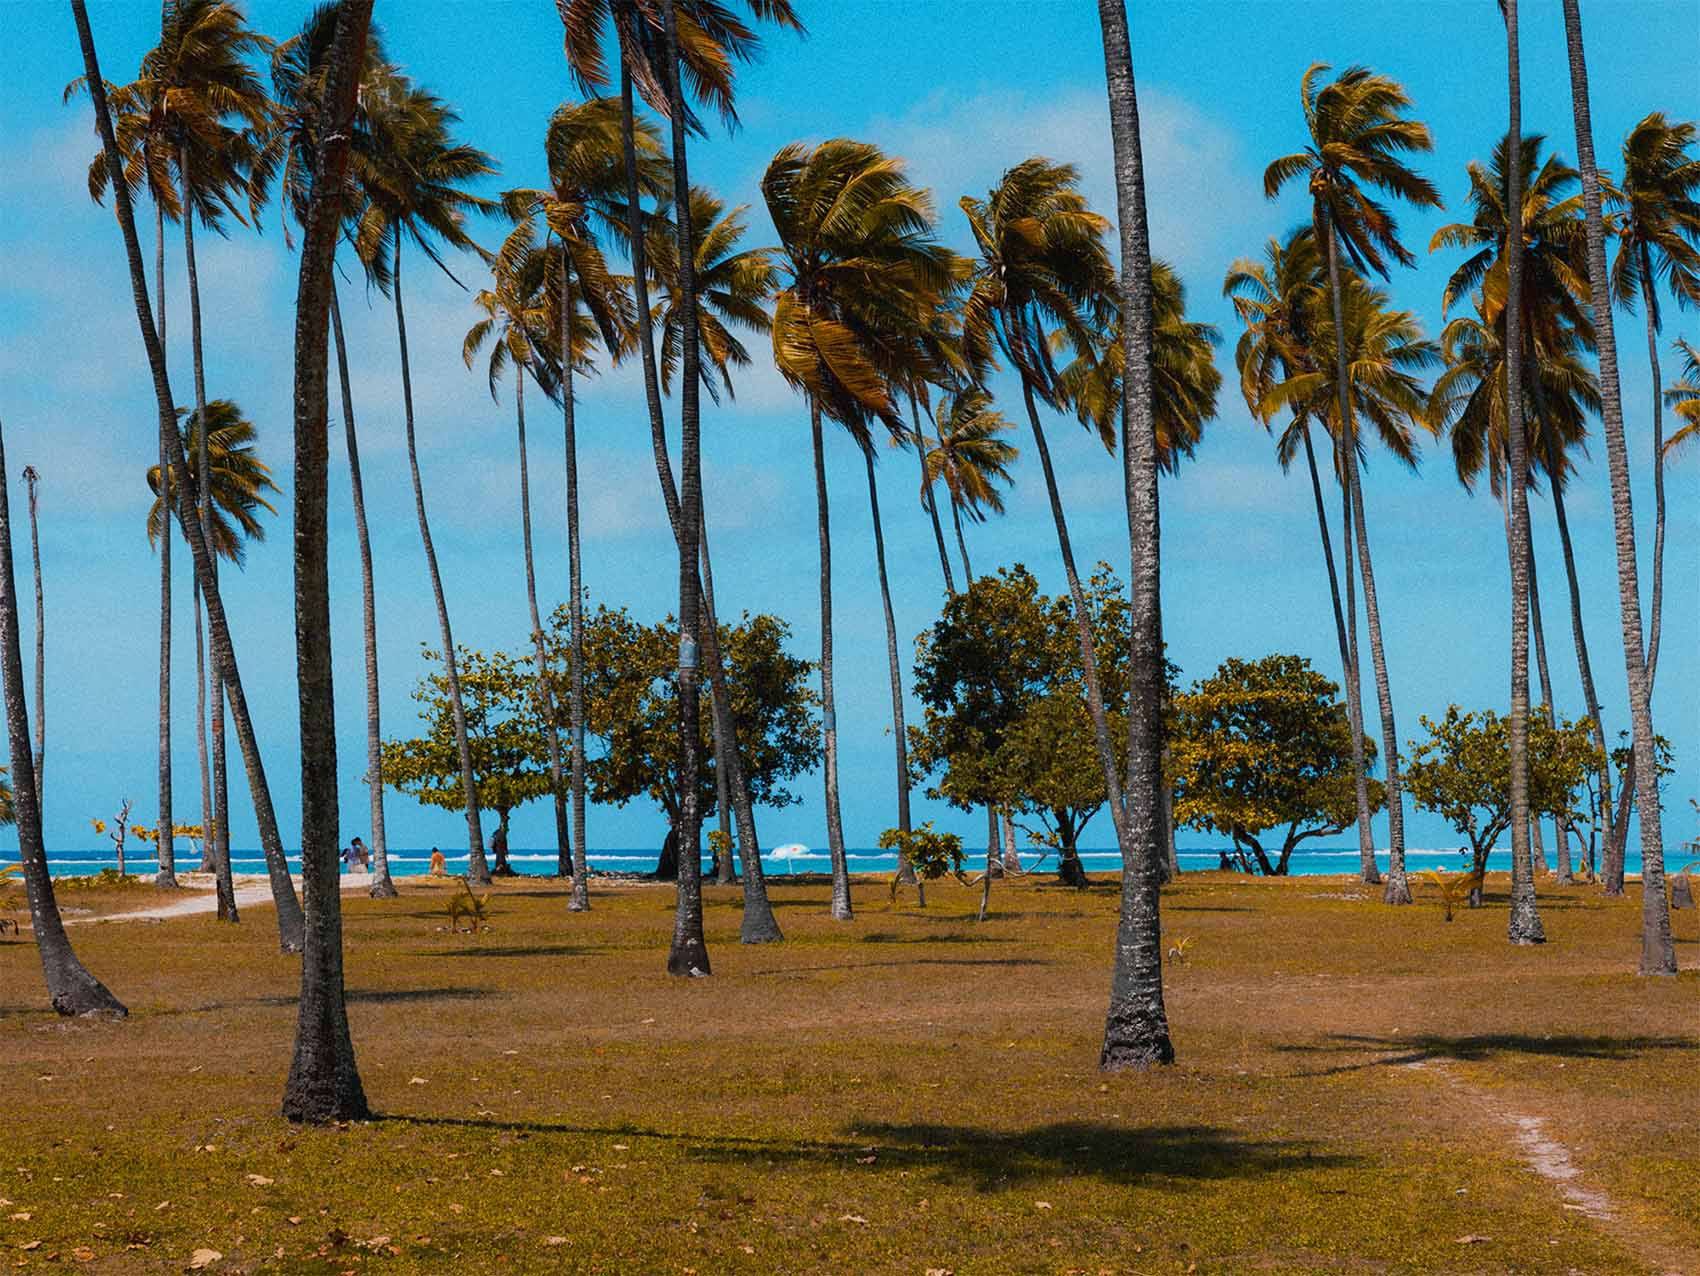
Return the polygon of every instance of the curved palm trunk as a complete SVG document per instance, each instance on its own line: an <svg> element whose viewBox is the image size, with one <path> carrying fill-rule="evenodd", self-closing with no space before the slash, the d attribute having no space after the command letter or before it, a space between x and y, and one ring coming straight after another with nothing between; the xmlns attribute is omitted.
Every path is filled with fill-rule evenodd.
<svg viewBox="0 0 1700 1276"><path fill-rule="evenodd" d="M1632 501L1612 309L1610 303L1593 307L1597 333L1603 431L1606 439L1618 570L1621 629L1632 724L1633 772L1656 777L1650 679L1642 645L1642 629ZM1577 0L1563 0L1579 166L1583 185L1588 272L1594 298L1609 298L1599 175L1594 152L1585 56ZM1656 784L1647 784L1638 793L1637 810L1642 856L1642 953L1639 968L1642 974L1674 974L1676 965L1664 879L1662 820Z"/></svg>
<svg viewBox="0 0 1700 1276"><path fill-rule="evenodd" d="M362 575L363 638L367 737L367 780L369 791L372 852L374 857L373 882L369 892L372 898L392 898L398 894L391 877L388 859L383 796L383 780L373 567L345 342L333 272L327 286L331 330L334 337L345 429L345 442L350 472L352 503Z"/></svg>
<svg viewBox="0 0 1700 1276"><path fill-rule="evenodd" d="M1662 416L1663 390L1657 345L1658 315L1652 262L1645 242L1640 245L1642 286L1649 362L1652 385L1653 466L1655 521L1646 657L1646 671L1649 699L1655 686L1662 626L1663 564L1666 526L1666 510Z"/></svg>
<svg viewBox="0 0 1700 1276"><path fill-rule="evenodd" d="M169 442L168 462L180 473L187 473L187 459L175 426L175 413L164 356L153 325L134 216L113 131L83 0L72 0L87 74L95 87L90 91L114 189L114 199L132 285L132 297L149 363L161 433ZM230 693L231 708L263 848L269 858L283 855L267 780L255 738L219 588L212 570L210 546L201 531L192 497L184 485L179 487L177 511L205 597L213 665ZM292 888L278 902L280 932L285 951L299 951L303 919Z"/></svg>
<svg viewBox="0 0 1700 1276"><path fill-rule="evenodd" d="M524 410L524 364L515 359L515 393L523 549L528 605L531 622L537 692L544 729L556 825L558 867L564 869L571 864L572 850L570 842L567 803L562 771L560 742L553 697L548 678L543 632L537 599L529 490L528 463Z"/></svg>
<svg viewBox="0 0 1700 1276"><path fill-rule="evenodd" d="M1354 547L1361 520L1354 522L1354 508L1358 500L1355 426L1349 390L1342 310L1342 288L1339 270L1337 236L1330 223L1327 252L1336 360L1336 380L1340 421L1336 442L1338 473L1342 488L1343 514L1342 548L1346 590L1346 628L1349 646L1345 675L1354 764L1361 880L1366 884L1380 884L1381 880L1374 853L1367 785L1367 765L1362 746L1363 726L1360 666L1356 619L1356 592L1354 584ZM1401 891L1384 890L1384 899L1408 903L1408 887L1400 876ZM1384 713L1384 740L1389 723ZM1389 809L1394 808L1389 792ZM1396 767L1396 755L1389 762Z"/></svg>
<svg viewBox="0 0 1700 1276"><path fill-rule="evenodd" d="M302 250L296 309L294 399L295 626L301 764L302 868L307 920L294 1051L282 1101L283 1116L294 1121L323 1122L366 1118L369 1112L355 1060L344 998L336 738L329 595L327 330L332 266L349 145L348 135L373 0L342 0L338 10L324 102L320 109L315 175Z"/></svg>
<svg viewBox="0 0 1700 1276"><path fill-rule="evenodd" d="M173 795L173 778L171 748L171 652L172 642L171 515L171 477L167 462L168 442L163 432L159 439L159 466L163 520L160 538L160 603L158 770L158 869L154 883L161 888L176 889ZM163 208L156 196L154 203L156 242L156 334L163 351L166 337L164 270L165 252Z"/></svg>
<svg viewBox="0 0 1700 1276"><path fill-rule="evenodd" d="M1505 310L1506 413L1509 457L1508 494L1511 539L1512 633L1509 739L1509 793L1512 864L1508 939L1514 944L1535 944L1545 940L1534 889L1530 828L1529 781L1529 684L1530 534L1527 502L1528 460L1523 405L1521 317L1522 257L1523 249L1521 215L1522 184L1520 164L1508 164L1506 204L1509 221L1506 243L1507 292ZM1501 0L1506 34L1510 139L1521 139L1521 108L1518 0ZM1388 804L1393 807L1391 783Z"/></svg>
<svg viewBox="0 0 1700 1276"><path fill-rule="evenodd" d="M1025 405L1040 459L1057 538L1072 601L1089 712L1101 768L1104 775L1108 803L1123 863L1127 862L1130 850L1127 840L1127 812L1103 699L1094 639L1091 630L1091 611L1079 580L1074 555L1046 438L1039 417L1030 380L1023 369L1021 375Z"/></svg>
<svg viewBox="0 0 1700 1276"><path fill-rule="evenodd" d="M73 951L59 914L46 857L29 734L30 730L19 636L20 618L15 588L9 504L6 480L3 433L0 429L0 682L3 686L19 850L31 920L51 1004L59 1014L69 1016L104 1014L122 1017L128 1012L122 1003L83 966ZM78 7L79 30L86 30L86 17Z"/></svg>
<svg viewBox="0 0 1700 1276"><path fill-rule="evenodd" d="M1592 732L1600 769L1598 829L1608 847L1615 842L1614 809L1612 805L1608 747L1591 668L1591 661L1583 623L1578 577L1563 498L1562 484L1554 481L1550 485L1567 580L1572 633L1585 709L1592 724Z"/></svg>
<svg viewBox="0 0 1700 1276"><path fill-rule="evenodd" d="M1163 732L1161 710L1165 683L1160 600L1160 534L1157 443L1152 385L1151 264L1137 103L1124 0L1099 0L1117 192L1125 370L1122 411L1122 442L1130 549L1131 617L1128 704L1128 757L1124 830L1117 829L1124 850L1114 969L1100 1067L1108 1070L1141 1069L1174 1061L1163 994L1160 913L1161 806Z"/></svg>
<svg viewBox="0 0 1700 1276"><path fill-rule="evenodd" d="M1342 612L1339 584L1326 517L1324 501L1316 459L1307 422L1301 428L1317 517L1320 537L1330 589L1338 645L1343 667L1349 656L1349 646L1345 619Z"/></svg>
<svg viewBox="0 0 1700 1276"><path fill-rule="evenodd" d="M917 457L921 467L921 498L929 516L939 556L947 593L952 596L956 592L950 563L940 520L938 516L932 482L927 471L925 442L919 423L916 396L910 392L911 421L913 426Z"/></svg>
<svg viewBox="0 0 1700 1276"><path fill-rule="evenodd" d="M586 839L586 790L584 738L585 724L583 614L576 427L571 350L571 320L573 305L569 263L563 244L561 278L561 347L563 351L561 381L565 459L567 538L569 565L569 715L571 812L570 845L573 857L569 869L573 882L567 910L577 912L589 909Z"/></svg>
<svg viewBox="0 0 1700 1276"><path fill-rule="evenodd" d="M1529 579L1531 632L1536 666L1540 682L1544 719L1550 726L1555 722L1556 704L1549 669L1532 536L1527 547L1527 570ZM1559 869L1559 881L1568 882L1570 877L1567 832L1561 816L1555 814L1553 818ZM1547 871L1547 866L1538 812L1531 816L1534 862L1537 873Z"/></svg>
<svg viewBox="0 0 1700 1276"><path fill-rule="evenodd" d="M34 731L34 770L38 804L44 803L43 780L45 741L45 628L43 586L39 546L37 472L31 467L26 467L22 475L26 480L34 586L35 620L34 684L35 706Z"/></svg>
<svg viewBox="0 0 1700 1276"><path fill-rule="evenodd" d="M401 282L401 237L397 234L393 252L392 283L397 323L403 391L406 444L418 522L439 623L446 680L448 688L464 793L469 851L468 879L477 884L488 884L491 880L482 842L481 818L453 637L439 567L429 526L418 461L407 340Z"/></svg>
<svg viewBox="0 0 1700 1276"><path fill-rule="evenodd" d="M907 834L911 827L910 798L902 687L896 628L891 600L873 457L870 449L864 449L877 568L885 623L896 764L898 829Z"/></svg>
<svg viewBox="0 0 1700 1276"><path fill-rule="evenodd" d="M836 723L833 678L833 658L830 518L819 403L810 395L809 407L817 503L817 525L820 564L822 725L824 785L832 881L831 914L835 920L848 920L853 916L839 802Z"/></svg>

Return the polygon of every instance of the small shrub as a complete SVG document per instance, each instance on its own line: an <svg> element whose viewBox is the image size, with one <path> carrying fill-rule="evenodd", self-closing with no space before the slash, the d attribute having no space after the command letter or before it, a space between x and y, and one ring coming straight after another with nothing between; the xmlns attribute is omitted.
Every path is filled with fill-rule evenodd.
<svg viewBox="0 0 1700 1276"><path fill-rule="evenodd" d="M936 832L930 820L907 833L895 828L888 828L880 834L877 844L880 849L897 851L901 861L906 861L921 881L930 881L949 876L962 881L963 852L961 839L957 834ZM891 886L891 899L895 903L901 876L900 870L894 877Z"/></svg>
<svg viewBox="0 0 1700 1276"><path fill-rule="evenodd" d="M1456 905L1468 898L1472 891L1479 890L1483 883L1483 875L1478 873L1460 874L1448 877L1442 870L1423 870L1421 876L1436 886L1443 912L1443 921L1452 922Z"/></svg>

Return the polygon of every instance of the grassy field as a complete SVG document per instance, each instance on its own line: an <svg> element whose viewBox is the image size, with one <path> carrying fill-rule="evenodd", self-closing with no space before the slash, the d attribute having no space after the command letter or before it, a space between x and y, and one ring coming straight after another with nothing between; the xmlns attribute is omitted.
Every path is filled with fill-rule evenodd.
<svg viewBox="0 0 1700 1276"><path fill-rule="evenodd" d="M707 914L714 978L681 982L662 973L673 893L660 885L601 886L588 916L569 916L560 884L535 878L496 886L491 932L479 939L443 930L444 886L410 883L399 901L346 900L350 1015L374 1121L342 1129L294 1129L276 1115L294 1027L297 963L276 953L270 909L249 908L239 929L208 918L78 925L72 933L86 962L130 1004L129 1022L64 1022L49 1013L30 937L0 943L0 1033L8 1076L0 1169L0 1266L40 1271L181 1272L205 1249L211 1272L1002 1273L1498 1273L1611 1276L1700 1272L1700 951L1695 912L1676 913L1682 977L1636 978L1638 899L1603 901L1591 888L1542 888L1548 946L1514 951L1505 942L1504 884L1448 926L1432 903L1387 910L1342 878L1267 882L1191 873L1164 894L1167 939L1194 938L1170 972L1168 1002L1179 1062L1160 1074L1102 1077L1095 1070L1108 982L1116 889L999 883L987 923L972 921L977 892L935 887L930 909L888 908L884 882L858 883L854 923L831 923L822 884L772 883L787 944L739 947L737 891L710 887Z"/></svg>

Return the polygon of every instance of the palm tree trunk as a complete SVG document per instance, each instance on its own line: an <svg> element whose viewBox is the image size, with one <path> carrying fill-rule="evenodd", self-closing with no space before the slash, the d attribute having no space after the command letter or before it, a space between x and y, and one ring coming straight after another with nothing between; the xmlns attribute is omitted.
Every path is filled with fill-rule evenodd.
<svg viewBox="0 0 1700 1276"><path fill-rule="evenodd" d="M162 519L160 539L160 603L158 773L158 869L154 883L161 888L174 889L178 887L175 871L174 824L171 743L171 687L172 605L171 544L174 536L171 524L171 477L167 462L168 441L162 433L159 439L159 461ZM164 236L163 208L156 196L154 203L156 242L157 337L163 351L165 341Z"/></svg>
<svg viewBox="0 0 1700 1276"><path fill-rule="evenodd" d="M282 1102L283 1115L292 1121L317 1123L367 1118L369 1113L354 1055L344 998L336 738L329 593L327 331L331 278L355 98L373 0L342 0L338 11L323 104L320 109L315 174L302 249L296 310L294 401L295 624L302 791L302 867L307 923L294 1050Z"/></svg>
<svg viewBox="0 0 1700 1276"><path fill-rule="evenodd" d="M57 906L45 851L29 734L30 730L19 636L20 618L14 582L12 543L3 436L0 429L0 682L3 686L13 788L13 805L22 867L31 920L51 1004L63 1016L102 1014L122 1017L128 1014L123 1004L81 964L71 946ZM78 4L78 26L88 52L87 18Z"/></svg>
<svg viewBox="0 0 1700 1276"><path fill-rule="evenodd" d="M576 406L574 400L571 329L573 306L570 261L563 243L561 273L561 385L565 463L569 590L569 720L570 754L572 882L568 911L586 911L589 907L586 837L586 810L583 597L576 442Z"/></svg>
<svg viewBox="0 0 1700 1276"><path fill-rule="evenodd" d="M483 847L480 810L453 638L443 585L428 522L417 452L409 361L401 280L401 236L397 233L393 251L392 284L397 323L403 391L405 436L418 522L439 623L445 671L464 792L469 851L468 879L475 884L489 884L491 879Z"/></svg>
<svg viewBox="0 0 1700 1276"><path fill-rule="evenodd" d="M44 805L43 777L45 745L45 630L43 586L39 546L37 472L27 465L22 473L26 482L34 584L35 620L34 684L35 706L34 733L34 771L38 803Z"/></svg>
<svg viewBox="0 0 1700 1276"><path fill-rule="evenodd" d="M1030 379L1023 369L1021 375L1025 405L1041 464L1059 546L1072 601L1089 713L1092 722L1095 742L1106 785L1107 800L1124 865L1128 860L1127 820L1118 765L1111 740L1099 676L1096 649L1091 630L1091 611L1079 580L1071 542L1045 435L1039 417ZM1158 796L1154 787L1152 797Z"/></svg>
<svg viewBox="0 0 1700 1276"><path fill-rule="evenodd" d="M1594 152L1589 97L1578 0L1563 0L1578 156L1584 199L1588 271L1593 297L1607 299L1592 308L1597 332L1603 431L1606 439L1618 568L1621 625L1632 728L1633 772L1657 776L1650 682L1643 646L1633 511L1609 280L1607 272L1599 176ZM1642 952L1639 969L1642 974L1674 974L1676 965L1664 879L1662 820L1656 783L1640 786L1637 809L1642 855Z"/></svg>
<svg viewBox="0 0 1700 1276"><path fill-rule="evenodd" d="M264 768L253 729L217 580L212 570L211 548L203 534L186 484L179 487L177 511L205 597L213 666L230 692L231 708L263 848L269 859L282 856L282 846ZM168 463L179 473L187 473L187 459L175 426L175 412L163 352L153 325L141 255L129 193L123 182L122 160L118 152L83 0L72 0L88 75L95 86L90 92L114 187L114 199L131 279L133 301L149 363L161 433L169 440ZM279 925L285 951L300 950L303 920L292 888L278 901Z"/></svg>
<svg viewBox="0 0 1700 1276"><path fill-rule="evenodd" d="M563 777L560 743L554 701L549 682L543 634L536 590L524 407L524 362L517 359L513 363L515 374L515 395L523 551L528 603L534 653L536 686L540 712L543 721L556 825L558 868L570 866L572 855L566 793Z"/></svg>
<svg viewBox="0 0 1700 1276"><path fill-rule="evenodd" d="M1124 365L1122 442L1130 549L1131 623L1128 677L1128 756L1124 829L1116 830L1123 849L1122 885L1112 984L1099 1067L1109 1070L1142 1069L1174 1061L1163 994L1160 912L1161 806L1163 729L1160 715L1165 683L1160 601L1160 533L1157 444L1152 383L1151 263L1136 93L1124 0L1099 0L1118 206Z"/></svg>
<svg viewBox="0 0 1700 1276"><path fill-rule="evenodd" d="M1591 669L1591 661L1583 623L1578 579L1572 542L1570 537L1561 483L1553 480L1550 484L1567 580L1571 624L1585 711L1590 720L1600 769L1598 829L1608 847L1615 841L1615 834L1609 766L1609 752Z"/></svg>
<svg viewBox="0 0 1700 1276"><path fill-rule="evenodd" d="M720 643L705 511L699 527L702 593L704 613L704 653L710 677L711 709L716 726L717 772L723 772L737 827L739 856L742 862L744 903L739 942L749 944L780 942L784 938L769 901L754 814L729 692L725 678L726 667Z"/></svg>
<svg viewBox="0 0 1700 1276"><path fill-rule="evenodd" d="M912 391L909 396L913 429L917 456L921 469L921 493L922 501L929 515L942 568L947 594L952 595L956 593L946 545L936 507L932 482L927 471L925 437L920 429L916 396ZM907 867L907 861L902 859L902 865Z"/></svg>
<svg viewBox="0 0 1700 1276"><path fill-rule="evenodd" d="M1544 719L1550 727L1556 720L1556 703L1552 685L1544 635L1544 626L1531 535L1527 550L1527 569L1529 581L1531 634L1537 670L1540 682ZM1567 835L1560 815L1553 816L1559 863L1560 881L1569 881L1569 869ZM1547 871L1547 866L1538 813L1533 813L1531 820L1534 862L1537 873Z"/></svg>
<svg viewBox="0 0 1700 1276"><path fill-rule="evenodd" d="M1356 591L1354 581L1354 549L1357 533L1353 515L1357 498L1356 434L1348 378L1342 310L1342 289L1338 260L1337 236L1330 222L1327 246L1331 304L1336 348L1336 377L1339 417L1337 448L1338 476L1342 486L1343 513L1342 552L1344 563L1348 649L1345 675L1356 784L1361 881L1376 885L1382 880L1375 860L1367 786L1367 764L1362 747L1363 727L1360 666L1356 619ZM1397 899L1390 882L1383 899ZM1401 892L1408 897L1408 886L1400 879ZM1384 740L1388 722L1384 715Z"/></svg>
<svg viewBox="0 0 1700 1276"><path fill-rule="evenodd" d="M333 273L327 286L331 330L334 337L345 429L344 433L350 473L353 510L362 575L363 638L367 740L367 776L374 871L370 895L374 898L394 898L398 893L392 881L388 859L383 794L383 779L373 566L346 349Z"/></svg>
<svg viewBox="0 0 1700 1276"><path fill-rule="evenodd" d="M701 522L700 353L683 93L680 86L679 45L673 0L661 0L674 182L674 224L678 254L678 285L683 312L679 424L681 457L677 541L679 585L679 652L677 689L679 705L679 781L681 793L680 866L673 937L667 963L669 974L697 977L712 973L703 932L700 843L700 694L701 586L698 576L699 541Z"/></svg>
<svg viewBox="0 0 1700 1276"><path fill-rule="evenodd" d="M1662 378L1657 346L1658 314L1652 263L1647 245L1640 244L1642 284L1649 362L1652 384L1653 465L1655 521L1646 657L1646 671L1649 699L1655 687L1662 626L1663 562L1666 525L1666 511L1662 417Z"/></svg>
<svg viewBox="0 0 1700 1276"><path fill-rule="evenodd" d="M1328 528L1324 502L1315 454L1307 423L1301 426L1324 558L1329 584L1338 645L1343 668L1349 656L1349 645L1345 620L1342 610L1339 583Z"/></svg>
<svg viewBox="0 0 1700 1276"><path fill-rule="evenodd" d="M228 864L221 868L213 830L211 775L207 733L207 697L210 681L207 675L206 646L199 580L192 581L192 606L195 624L197 687L196 701L197 719L197 751L199 767L202 827L202 871L213 872L217 897L217 918L235 925L239 920Z"/></svg>
<svg viewBox="0 0 1700 1276"><path fill-rule="evenodd" d="M864 448L876 558L886 632L897 784L897 826L904 834L911 830L910 798L902 687L897 637L886 563L882 524L880 518L873 456L870 448Z"/></svg>
<svg viewBox="0 0 1700 1276"><path fill-rule="evenodd" d="M824 779L832 885L831 914L835 920L848 920L853 916L839 804L836 725L833 680L832 599L829 507L819 403L810 395L809 405L817 504L817 525L820 564L822 729L824 750Z"/></svg>

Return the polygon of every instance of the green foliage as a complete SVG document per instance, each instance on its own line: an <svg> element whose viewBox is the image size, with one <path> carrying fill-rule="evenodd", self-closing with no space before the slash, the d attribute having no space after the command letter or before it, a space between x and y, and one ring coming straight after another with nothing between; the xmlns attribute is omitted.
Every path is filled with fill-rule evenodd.
<svg viewBox="0 0 1700 1276"><path fill-rule="evenodd" d="M10 826L16 824L16 816L13 791L9 779L9 768L0 766L0 826Z"/></svg>
<svg viewBox="0 0 1700 1276"><path fill-rule="evenodd" d="M137 875L120 873L115 867L104 867L96 874L79 875L55 879L55 892L68 893L114 891L124 891L144 888L144 883Z"/></svg>
<svg viewBox="0 0 1700 1276"><path fill-rule="evenodd" d="M1299 656L1276 654L1254 661L1230 659L1175 701L1175 721L1170 743L1176 823L1232 836L1236 847L1249 847L1264 874L1285 874L1293 851L1304 839L1341 832L1357 818L1350 731L1345 708L1335 699L1338 688ZM1285 828L1278 858L1272 863L1259 840L1263 830ZM1385 803L1383 785L1370 781L1372 811ZM1374 741L1364 738L1366 764L1376 757Z"/></svg>
<svg viewBox="0 0 1700 1276"><path fill-rule="evenodd" d="M1438 724L1424 715L1418 719L1428 735L1422 742L1412 742L1413 753L1405 774L1413 802L1442 816L1471 842L1477 871L1484 865L1488 850L1510 823L1509 721L1490 710L1464 712L1454 703ZM1573 824L1586 818L1574 807L1575 792L1598 764L1589 722L1550 721L1546 712L1531 712L1529 720L1529 805L1531 818L1560 814Z"/></svg>
<svg viewBox="0 0 1700 1276"><path fill-rule="evenodd" d="M1482 888L1483 873L1477 872L1448 876L1443 870L1421 870L1420 876L1437 887L1439 901L1442 908L1444 921L1451 922L1457 905Z"/></svg>
<svg viewBox="0 0 1700 1276"><path fill-rule="evenodd" d="M530 661L498 651L487 654L460 647L457 658L469 745L479 805L503 815L528 801L547 795L551 789L542 724L534 699L535 682ZM415 739L383 742L384 782L426 804L459 811L466 806L446 674L434 672L421 679L414 692L427 733ZM434 664L441 660L440 652L423 648L423 657Z"/></svg>
<svg viewBox="0 0 1700 1276"><path fill-rule="evenodd" d="M676 820L680 807L676 770L678 746L677 629L671 618L654 625L639 624L626 610L603 607L584 617L586 731L598 748L588 749L587 774L592 800L619 805L647 796ZM784 783L817 765L820 755L820 730L814 711L819 699L806 683L814 665L786 651L790 626L772 615L745 616L738 625L721 624L719 635L732 711L752 801L780 807L797 801ZM566 607L556 608L546 640L548 675L559 703L567 700L570 624ZM707 816L717 808L711 702L705 686L699 714L700 774L699 809Z"/></svg>
<svg viewBox="0 0 1700 1276"><path fill-rule="evenodd" d="M707 842L712 857L717 861L732 853L733 841L731 835L719 829L712 829L707 836Z"/></svg>
<svg viewBox="0 0 1700 1276"><path fill-rule="evenodd" d="M879 836L877 846L884 850L897 850L901 861L908 863L922 880L938 880L947 876L961 880L964 856L961 838L953 833L938 833L931 821L927 821L920 826L907 832L894 828L885 829ZM895 900L902 872L893 878L890 897Z"/></svg>

